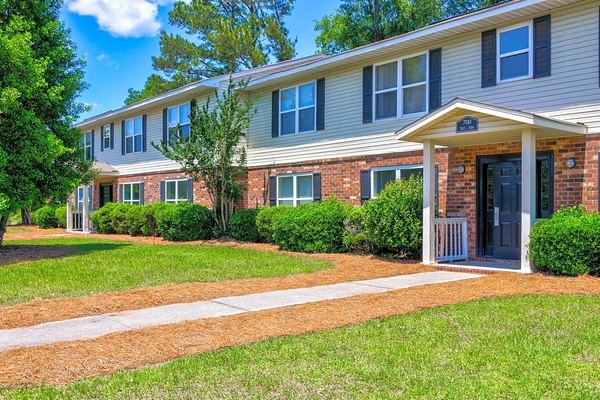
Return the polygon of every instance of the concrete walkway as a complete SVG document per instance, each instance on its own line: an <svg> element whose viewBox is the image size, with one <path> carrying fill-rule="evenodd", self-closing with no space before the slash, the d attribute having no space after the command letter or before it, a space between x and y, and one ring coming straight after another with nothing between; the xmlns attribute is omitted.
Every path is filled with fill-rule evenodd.
<svg viewBox="0 0 600 400"><path fill-rule="evenodd" d="M112 333L160 325L179 323L184 321L233 315L248 312L265 310L321 301L344 298L357 295L383 292L417 286L476 278L483 275L454 272L437 271L369 280L297 289L283 290L188 303L176 304L158 307L48 323L30 327L5 330L0 330L0 351L14 348L43 345L57 342L90 339Z"/></svg>

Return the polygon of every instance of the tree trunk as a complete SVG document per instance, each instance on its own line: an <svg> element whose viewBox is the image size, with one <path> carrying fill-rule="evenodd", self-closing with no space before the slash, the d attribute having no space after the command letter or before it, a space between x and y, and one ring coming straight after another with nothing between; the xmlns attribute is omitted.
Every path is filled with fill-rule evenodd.
<svg viewBox="0 0 600 400"><path fill-rule="evenodd" d="M4 234L6 231L8 219L8 216L4 216L0 217L0 246L1 246L3 242L3 238Z"/></svg>
<svg viewBox="0 0 600 400"><path fill-rule="evenodd" d="M31 206L29 206L29 207L21 209L22 223L24 225L30 225L32 224L31 211Z"/></svg>

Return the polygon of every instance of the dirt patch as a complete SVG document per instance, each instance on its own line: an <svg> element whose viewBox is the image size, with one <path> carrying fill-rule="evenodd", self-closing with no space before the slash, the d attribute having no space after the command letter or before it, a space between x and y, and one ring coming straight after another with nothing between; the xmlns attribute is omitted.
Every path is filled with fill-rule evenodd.
<svg viewBox="0 0 600 400"><path fill-rule="evenodd" d="M574 293L589 295L600 295L600 279L587 276L576 278L553 277L540 274L526 275L500 273L472 280L432 285L270 310L155 327L108 335L92 340L67 342L0 352L0 385L6 387L26 386L42 384L61 385L81 379L159 363L206 351L270 338L325 330L379 318L413 312L422 309L490 297L520 294L551 294ZM61 315L80 316L181 302L202 300L224 296L245 294L278 289L308 286L433 270L420 265L354 255L313 255L333 261L337 268L327 271L289 277L203 284L192 284L151 288L70 299L59 299L27 303L0 309L0 320L3 328L20 325L20 317L32 324L47 320L62 319ZM228 243L232 245L247 247L255 245Z"/></svg>
<svg viewBox="0 0 600 400"><path fill-rule="evenodd" d="M10 246L4 246L0 247L0 266L38 260L63 257L74 253L74 250L70 248L59 246L18 245L12 245Z"/></svg>

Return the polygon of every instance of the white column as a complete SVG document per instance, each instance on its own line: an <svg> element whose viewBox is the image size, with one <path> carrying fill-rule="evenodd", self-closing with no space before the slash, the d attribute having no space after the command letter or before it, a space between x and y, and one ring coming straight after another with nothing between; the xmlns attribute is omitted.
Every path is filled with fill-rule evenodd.
<svg viewBox="0 0 600 400"><path fill-rule="evenodd" d="M72 206L70 198L68 198L67 201L66 230L68 232L72 232L73 230L73 223Z"/></svg>
<svg viewBox="0 0 600 400"><path fill-rule="evenodd" d="M521 272L532 272L533 266L528 257L528 251L529 237L533 223L535 222L536 208L536 149L535 147L536 135L534 130L528 128L522 130L522 194L521 203L522 207L521 216Z"/></svg>
<svg viewBox="0 0 600 400"><path fill-rule="evenodd" d="M89 194L88 196L89 189L89 185L84 185L83 190L83 206L82 225L82 229L84 234L90 233L89 232Z"/></svg>
<svg viewBox="0 0 600 400"><path fill-rule="evenodd" d="M423 264L429 265L435 262L434 245L434 229L435 207L435 144L430 140L423 141L423 181L424 185L423 198Z"/></svg>

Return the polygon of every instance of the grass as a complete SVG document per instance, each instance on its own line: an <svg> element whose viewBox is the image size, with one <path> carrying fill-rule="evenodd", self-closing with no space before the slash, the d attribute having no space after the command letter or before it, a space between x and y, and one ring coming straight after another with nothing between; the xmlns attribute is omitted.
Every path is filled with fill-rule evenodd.
<svg viewBox="0 0 600 400"><path fill-rule="evenodd" d="M245 399L598 399L600 395L600 297L573 295L531 295L517 297L495 298L438 308L315 334L281 338L206 353L147 368L84 381L60 388L35 388L24 390L0 391L1 399L194 399L198 398Z"/></svg>
<svg viewBox="0 0 600 400"><path fill-rule="evenodd" d="M251 278L272 277L312 272L333 267L330 262L297 256L220 246L154 245L84 238L57 239L17 242L8 242L7 247L15 244L28 245L67 246L75 249L75 254L57 258L0 266L0 305L16 304L34 299L84 295L102 292L115 291L166 284L177 284L191 282L208 282Z"/></svg>

